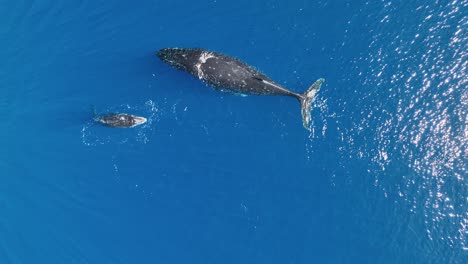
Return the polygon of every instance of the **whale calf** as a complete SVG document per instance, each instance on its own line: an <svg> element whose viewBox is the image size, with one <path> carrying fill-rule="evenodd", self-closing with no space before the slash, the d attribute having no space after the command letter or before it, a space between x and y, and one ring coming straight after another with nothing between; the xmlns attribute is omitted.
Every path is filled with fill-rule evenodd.
<svg viewBox="0 0 468 264"><path fill-rule="evenodd" d="M311 106L324 80L323 78L319 79L314 83L302 94L296 93L287 89L247 64L235 58L222 54L198 48L165 48L157 51L157 56L166 63L176 68L184 71L198 78L211 86L222 91L229 91L238 94L271 95L277 95L290 96L298 99L301 104L301 109L303 124L305 128L309 129L311 118Z"/></svg>
<svg viewBox="0 0 468 264"><path fill-rule="evenodd" d="M129 114L123 113L118 113L114 114L109 114L97 116L94 117L94 120L102 124L110 127L121 128L129 128L141 125L147 122L147 119L144 117L137 116Z"/></svg>

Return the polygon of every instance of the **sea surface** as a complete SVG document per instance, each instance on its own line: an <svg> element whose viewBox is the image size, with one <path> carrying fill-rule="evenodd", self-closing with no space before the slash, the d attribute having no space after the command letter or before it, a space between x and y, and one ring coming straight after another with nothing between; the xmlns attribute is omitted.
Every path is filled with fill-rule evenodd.
<svg viewBox="0 0 468 264"><path fill-rule="evenodd" d="M59 263L224 263L266 263L271 264L338 263L468 263L468 0L374 0L207 1L155 0L128 1L80 0L74 1L0 0L0 264ZM216 91L196 79L161 62L154 53L164 47L199 47L227 54L247 62L290 90L303 93L318 77L327 79L314 102L312 129L303 129L298 101L288 97L249 96L243 97ZM99 114L122 112L148 117L148 124L131 129L106 128L93 121L93 106Z"/></svg>

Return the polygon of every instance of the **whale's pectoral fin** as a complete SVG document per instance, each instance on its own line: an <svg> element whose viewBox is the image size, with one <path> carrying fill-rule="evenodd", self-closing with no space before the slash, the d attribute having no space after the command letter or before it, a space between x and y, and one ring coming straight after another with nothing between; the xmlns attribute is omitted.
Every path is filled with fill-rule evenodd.
<svg viewBox="0 0 468 264"><path fill-rule="evenodd" d="M303 124L306 129L310 130L311 112L311 107L316 97L317 92L320 90L321 86L325 80L322 78L320 79L319 79L315 82L308 88L306 92L304 92L300 98L301 105L301 109Z"/></svg>

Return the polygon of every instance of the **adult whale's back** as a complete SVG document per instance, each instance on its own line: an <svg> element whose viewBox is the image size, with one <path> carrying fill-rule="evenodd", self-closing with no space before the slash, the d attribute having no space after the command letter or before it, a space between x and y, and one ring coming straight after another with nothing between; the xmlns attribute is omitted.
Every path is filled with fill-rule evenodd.
<svg viewBox="0 0 468 264"><path fill-rule="evenodd" d="M308 129L311 118L310 113L310 108L315 96L324 80L322 79L317 80L305 93L301 94L296 93L289 90L276 83L268 77L245 63L235 58L226 55L197 48L166 48L158 51L157 56L163 61L176 68L187 72L214 87L221 90L228 90L237 93L244 94L267 95L280 95L296 97L301 103L303 122L304 126Z"/></svg>

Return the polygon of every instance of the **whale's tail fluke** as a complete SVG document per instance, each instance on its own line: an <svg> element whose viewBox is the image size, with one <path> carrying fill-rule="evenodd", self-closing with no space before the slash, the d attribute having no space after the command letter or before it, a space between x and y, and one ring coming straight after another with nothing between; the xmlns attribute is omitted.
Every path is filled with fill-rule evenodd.
<svg viewBox="0 0 468 264"><path fill-rule="evenodd" d="M299 98L301 105L301 109L303 124L306 129L310 129L311 113L311 106L315 99L316 95L325 79L321 78L320 78L309 87Z"/></svg>

